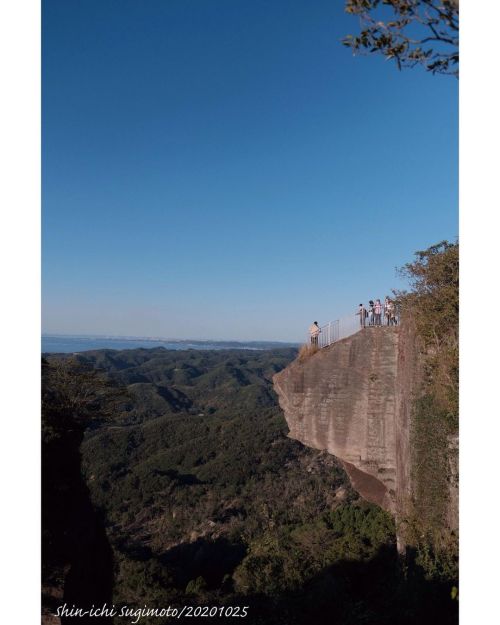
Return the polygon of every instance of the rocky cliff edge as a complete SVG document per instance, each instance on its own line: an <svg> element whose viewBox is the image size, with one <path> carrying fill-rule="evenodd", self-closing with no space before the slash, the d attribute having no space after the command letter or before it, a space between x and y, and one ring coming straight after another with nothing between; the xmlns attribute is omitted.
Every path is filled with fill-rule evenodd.
<svg viewBox="0 0 500 625"><path fill-rule="evenodd" d="M289 436L310 447L327 451L341 460L354 487L363 498L380 506L398 516L409 493L409 456L409 406L414 376L414 357L403 328L395 327L368 327L303 359L297 359L272 379L290 430Z"/></svg>

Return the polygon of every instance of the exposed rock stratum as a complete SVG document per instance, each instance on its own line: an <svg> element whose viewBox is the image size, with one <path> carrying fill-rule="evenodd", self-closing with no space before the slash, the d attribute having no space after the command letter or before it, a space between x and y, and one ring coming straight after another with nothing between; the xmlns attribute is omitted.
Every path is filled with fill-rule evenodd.
<svg viewBox="0 0 500 625"><path fill-rule="evenodd" d="M341 460L354 487L361 496L398 516L401 512L409 491L408 464L410 403L416 368L413 345L403 327L368 327L303 359L298 358L272 379L290 431L289 436L310 447L327 451Z"/></svg>

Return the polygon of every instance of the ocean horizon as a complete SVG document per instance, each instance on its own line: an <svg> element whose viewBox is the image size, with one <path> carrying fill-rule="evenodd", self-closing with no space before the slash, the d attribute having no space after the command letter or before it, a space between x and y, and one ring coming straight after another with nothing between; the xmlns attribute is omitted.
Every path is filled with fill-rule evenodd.
<svg viewBox="0 0 500 625"><path fill-rule="evenodd" d="M212 340L172 339L155 337L143 337L88 335L67 335L45 334L41 336L41 350L43 354L52 353L75 353L103 349L109 349L118 350L144 348L150 349L160 347L171 350L186 350L190 349L205 350L240 349L259 350L294 347L298 347L300 343L276 341L256 341Z"/></svg>

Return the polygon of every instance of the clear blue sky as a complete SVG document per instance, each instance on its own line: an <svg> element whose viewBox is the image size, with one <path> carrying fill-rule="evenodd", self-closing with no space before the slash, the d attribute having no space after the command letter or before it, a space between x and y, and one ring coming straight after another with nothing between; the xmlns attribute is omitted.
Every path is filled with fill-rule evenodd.
<svg viewBox="0 0 500 625"><path fill-rule="evenodd" d="M412 259L414 251L458 235L457 142L457 80L451 77L431 76L418 69L401 72L380 57L355 57L338 40L357 29L357 19L343 13L342 0L43 0L42 70L43 284L43 330L47 333L102 334L199 338L300 340L313 319L322 323L355 310L359 303L385 295L401 284L394 269Z"/></svg>

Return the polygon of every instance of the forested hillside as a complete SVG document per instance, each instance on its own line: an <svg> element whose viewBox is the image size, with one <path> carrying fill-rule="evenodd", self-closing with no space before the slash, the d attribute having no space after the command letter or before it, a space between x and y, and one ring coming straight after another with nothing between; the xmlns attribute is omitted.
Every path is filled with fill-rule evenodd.
<svg viewBox="0 0 500 625"><path fill-rule="evenodd" d="M350 487L344 471L333 456L307 448L287 438L287 426L272 389L271 377L295 358L296 350L250 351L169 351L161 349L120 351L103 350L70 357L48 356L44 376L44 420L57 435L61 448L74 422L82 433L81 458L76 444L66 450L74 467L80 462L84 482L79 492L92 503L94 517L103 525L111 554L112 603L157 607L172 605L250 605L248 623L287 624L317 622L361 623L420 623L422 618L439 618L441 623L450 622L449 587L425 579L417 569L405 576L396 554L394 521L386 512L361 500ZM45 532L56 543L60 534L69 535L77 520L50 514L56 504L57 471L53 471L44 496ZM63 397L71 395L71 388L83 389L82 402L67 407ZM91 579L96 558L81 575ZM44 443L48 458L59 451ZM50 578L52 561L49 557L44 578ZM68 595L62 580L62 599Z"/></svg>

